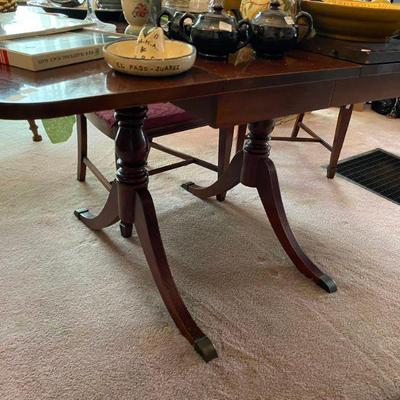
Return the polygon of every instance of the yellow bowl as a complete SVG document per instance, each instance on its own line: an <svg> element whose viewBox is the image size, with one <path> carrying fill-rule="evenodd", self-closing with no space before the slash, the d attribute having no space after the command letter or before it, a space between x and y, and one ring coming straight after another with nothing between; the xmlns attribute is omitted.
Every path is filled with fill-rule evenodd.
<svg viewBox="0 0 400 400"><path fill-rule="evenodd" d="M369 2L349 0L321 0L325 3L345 6L350 7L376 9L385 9L400 10L399 5L389 3L385 0L377 0Z"/></svg>
<svg viewBox="0 0 400 400"><path fill-rule="evenodd" d="M301 5L302 10L309 12L313 16L315 29L319 35L340 39L355 41L370 42L385 42L400 31L400 6L392 4L382 3L368 3L352 1L338 0L318 1L302 0Z"/></svg>
<svg viewBox="0 0 400 400"><path fill-rule="evenodd" d="M144 76L168 76L180 74L192 68L196 58L196 50L192 45L179 41L167 40L164 42L165 48L165 57L162 59L144 59L135 57L137 44L136 40L129 39L114 42L106 45L103 49L104 58L110 67L120 72L133 75Z"/></svg>

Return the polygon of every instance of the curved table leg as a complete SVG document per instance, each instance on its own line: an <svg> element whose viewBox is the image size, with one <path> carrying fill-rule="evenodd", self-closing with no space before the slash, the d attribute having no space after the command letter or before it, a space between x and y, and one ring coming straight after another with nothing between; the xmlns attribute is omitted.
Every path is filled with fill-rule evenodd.
<svg viewBox="0 0 400 400"><path fill-rule="evenodd" d="M304 252L296 240L288 222L282 201L280 188L274 164L269 158L270 148L269 143L274 126L274 120L267 120L249 124L250 133L245 145L243 165L241 176L241 183L247 186L257 188L259 195L272 227L282 246L299 271L314 281L329 293L335 292L337 289L335 281L317 268Z"/></svg>
<svg viewBox="0 0 400 400"><path fill-rule="evenodd" d="M117 186L116 182L114 182L105 205L100 213L95 217L89 210L85 208L81 208L74 211L75 216L91 229L94 230L100 230L104 228L114 224L119 221L118 204L117 190Z"/></svg>
<svg viewBox="0 0 400 400"><path fill-rule="evenodd" d="M168 263L159 230L156 214L151 196L147 188L148 184L148 173L146 169L146 161L150 148L148 138L143 131L143 124L147 111L147 107L140 106L129 109L117 110L115 115L118 122L118 130L115 142L118 168L116 176L118 191L118 206L122 229L122 233L130 233L131 228L134 223L152 274L162 298L172 318L180 331L188 340L206 362L218 356L211 342L198 327L191 316L182 300L174 282Z"/></svg>
<svg viewBox="0 0 400 400"><path fill-rule="evenodd" d="M184 304L173 279L168 263L160 234L153 202L149 191L145 188L136 191L135 212L135 223L136 229L152 274L162 298L172 318L180 331L194 347L194 348L206 362L210 361L217 357L217 353L212 343L196 324Z"/></svg>
<svg viewBox="0 0 400 400"><path fill-rule="evenodd" d="M223 191L230 189L239 183L249 187L257 188L260 197L272 227L282 246L299 271L314 281L329 293L335 292L337 288L334 280L320 270L306 255L296 240L288 222L282 201L279 184L274 164L269 158L270 148L269 143L274 126L274 120L267 120L249 124L250 133L245 143L244 150L236 154L224 175L212 185L204 188L191 183L181 185L187 190L200 198L205 199Z"/></svg>
<svg viewBox="0 0 400 400"><path fill-rule="evenodd" d="M179 293L172 276L168 263L162 241L152 198L147 188L148 184L148 173L145 167L149 149L149 141L142 128L147 111L147 106L137 106L129 109L117 110L116 117L118 124L118 130L115 142L117 165L116 181L113 185L104 208L96 218L86 209L75 210L75 215L91 229L101 229L120 220L121 234L126 237L130 236L134 224L152 274L161 296L172 318L180 331L194 347L203 359L207 362L217 357L217 353L212 343L196 324L186 307Z"/></svg>
<svg viewBox="0 0 400 400"><path fill-rule="evenodd" d="M282 201L280 188L276 171L274 164L270 159L266 159L264 162L259 164L258 173L258 180L257 189L266 213L276 235L285 251L300 272L311 279L328 292L331 293L336 292L337 288L335 281L320 270L308 257L304 252L298 243L291 229L288 221L286 215Z"/></svg>
<svg viewBox="0 0 400 400"><path fill-rule="evenodd" d="M243 157L243 151L239 151L233 158L231 162L222 176L213 184L207 187L202 187L197 185L192 182L182 184L183 188L196 196L202 199L204 199L215 196L219 194L227 191L231 189L240 183L240 172L242 167Z"/></svg>

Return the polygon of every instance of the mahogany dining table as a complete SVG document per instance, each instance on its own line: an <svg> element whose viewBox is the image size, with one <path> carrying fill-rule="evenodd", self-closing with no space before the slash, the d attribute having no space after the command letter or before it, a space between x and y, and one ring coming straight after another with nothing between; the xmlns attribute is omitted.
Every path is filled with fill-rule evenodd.
<svg viewBox="0 0 400 400"><path fill-rule="evenodd" d="M74 211L78 219L93 230L99 230L120 221L125 231L135 227L153 277L163 300L177 327L206 362L218 356L211 341L199 328L187 309L173 280L159 230L155 208L148 187L148 175L146 161L149 150L149 141L142 129L147 110L147 104L170 101L209 121L212 127L219 128L248 123L249 132L243 149L234 156L225 174L209 187L203 188L191 183L184 184L184 188L198 197L204 199L230 189L240 183L251 188L256 188L272 227L285 251L299 271L330 293L337 290L333 279L319 269L305 254L296 240L285 214L275 167L270 157L270 135L274 128L274 118L334 106L348 105L365 101L400 96L400 63L361 65L296 49L280 60L255 59L236 66L225 62L199 59L190 71L174 77L155 78L135 77L118 73L110 69L103 60L93 61L40 72L32 72L7 66L0 66L0 119L39 119L86 113L114 108L119 127L115 143L115 150L118 158L116 176L103 209L95 217L85 207Z"/></svg>

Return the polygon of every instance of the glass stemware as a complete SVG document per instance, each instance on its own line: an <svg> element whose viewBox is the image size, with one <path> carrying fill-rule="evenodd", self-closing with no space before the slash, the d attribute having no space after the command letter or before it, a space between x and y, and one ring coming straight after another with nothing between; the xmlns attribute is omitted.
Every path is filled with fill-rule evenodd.
<svg viewBox="0 0 400 400"><path fill-rule="evenodd" d="M112 32L116 32L116 27L114 24L106 23L103 22L98 19L95 13L94 4L94 0L86 0L87 6L87 15L84 21L89 22L95 23L95 25L91 28L98 30Z"/></svg>

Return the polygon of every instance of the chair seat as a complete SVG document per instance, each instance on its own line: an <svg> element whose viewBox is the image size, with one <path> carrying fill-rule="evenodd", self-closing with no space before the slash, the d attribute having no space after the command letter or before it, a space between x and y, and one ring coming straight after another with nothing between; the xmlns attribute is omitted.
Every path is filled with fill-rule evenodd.
<svg viewBox="0 0 400 400"><path fill-rule="evenodd" d="M170 125L187 123L193 120L197 120L198 118L193 116L192 114L170 103L157 103L148 105L148 113L147 118L144 123L144 128L148 130ZM114 110L97 111L95 114L109 125L110 128L114 128L116 121L114 114Z"/></svg>

